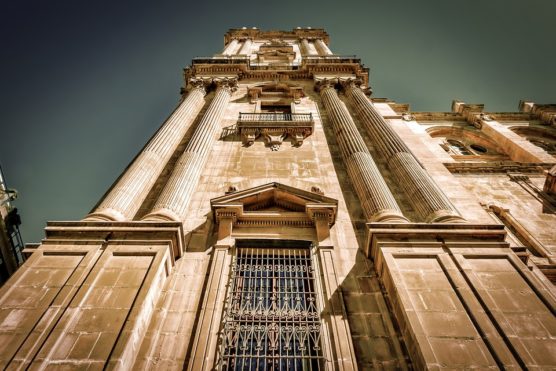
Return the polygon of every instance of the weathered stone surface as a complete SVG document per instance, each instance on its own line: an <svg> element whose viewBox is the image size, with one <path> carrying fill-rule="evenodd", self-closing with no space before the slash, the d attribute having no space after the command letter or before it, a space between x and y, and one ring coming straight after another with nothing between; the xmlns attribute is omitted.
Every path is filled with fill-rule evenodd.
<svg viewBox="0 0 556 371"><path fill-rule="evenodd" d="M368 72L356 58L336 56L328 48L328 36L322 28L270 32L247 28L231 30L225 35L225 50L211 58L196 58L185 72L187 84L235 83L210 92L204 100L201 90L193 90L180 107L188 109L178 121L169 120L101 202L94 215L81 222L50 222L42 245L25 250L31 257L0 290L0 367L66 369L82 368L199 370L224 368L223 325L229 319L235 259L242 243L260 244L252 257L283 250L293 254L296 245L309 249L315 305L318 309L320 366L323 370L440 369L552 369L556 367L556 293L550 280L556 264L556 207L550 186L543 188L547 171L556 161L553 154L513 136L514 125L550 129L552 106L527 105L529 112L488 114L482 105L454 104L454 112L410 113L408 105L358 95L359 109L350 110L349 95L338 95L336 82L354 79L368 85ZM266 113L282 144L254 132L242 138L236 126L240 113ZM311 114L311 129L301 137L277 124L292 114ZM469 154L456 154L445 145L466 129L470 133L460 149ZM447 223L459 213L468 223ZM328 86L315 92L315 80ZM377 123L381 130L368 130L368 125ZM148 154L156 143L156 156Z"/></svg>

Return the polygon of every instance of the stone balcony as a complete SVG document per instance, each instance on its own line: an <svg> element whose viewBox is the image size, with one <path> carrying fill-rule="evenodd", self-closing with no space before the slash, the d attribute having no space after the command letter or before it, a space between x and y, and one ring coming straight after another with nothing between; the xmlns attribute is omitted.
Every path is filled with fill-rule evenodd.
<svg viewBox="0 0 556 371"><path fill-rule="evenodd" d="M278 150L281 144L288 135L292 138L294 146L300 146L305 138L313 133L314 125L314 121L311 113L240 113L237 124L238 132L242 136L244 144L248 146L252 145L257 138L262 135L272 151Z"/></svg>

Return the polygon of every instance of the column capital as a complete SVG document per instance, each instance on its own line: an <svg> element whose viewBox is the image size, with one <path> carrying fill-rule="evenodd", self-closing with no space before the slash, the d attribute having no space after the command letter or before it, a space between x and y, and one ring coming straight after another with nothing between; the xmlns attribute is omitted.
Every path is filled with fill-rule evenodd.
<svg viewBox="0 0 556 371"><path fill-rule="evenodd" d="M238 81L237 77L224 77L222 78L213 78L212 81L218 90L219 89L223 89L229 91L230 94L236 91L237 89L237 85Z"/></svg>
<svg viewBox="0 0 556 371"><path fill-rule="evenodd" d="M207 89L210 84L210 82L205 79L193 77L189 79L188 84L189 88L188 90L198 89L202 91L204 95L205 94L206 94Z"/></svg>
<svg viewBox="0 0 556 371"><path fill-rule="evenodd" d="M318 78L316 79L315 80L315 85L314 87L315 91L320 92L324 89L327 88L331 88L336 89L336 86L338 82L338 78Z"/></svg>
<svg viewBox="0 0 556 371"><path fill-rule="evenodd" d="M344 91L350 88L355 89L357 88L361 90L366 94L364 95L371 95L373 90L369 87L368 87L363 84L363 80L358 78L350 78L346 79L340 79L339 83L342 87Z"/></svg>

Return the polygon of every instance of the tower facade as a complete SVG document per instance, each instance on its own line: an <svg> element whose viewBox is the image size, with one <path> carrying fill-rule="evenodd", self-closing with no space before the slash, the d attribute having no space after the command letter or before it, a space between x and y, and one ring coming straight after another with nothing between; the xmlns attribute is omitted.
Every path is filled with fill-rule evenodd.
<svg viewBox="0 0 556 371"><path fill-rule="evenodd" d="M454 101L451 112L411 112L408 105L370 97L369 72L356 57L336 55L330 49L328 35L322 28L269 31L242 28L226 32L222 54L196 59L184 71L184 86L178 106L94 208L81 221L49 222L42 244L24 249L29 258L0 291L0 366L12 368L79 368L240 370L468 369L556 368L556 292L553 285L556 260L556 106L521 102L519 112L485 112L483 105Z"/></svg>

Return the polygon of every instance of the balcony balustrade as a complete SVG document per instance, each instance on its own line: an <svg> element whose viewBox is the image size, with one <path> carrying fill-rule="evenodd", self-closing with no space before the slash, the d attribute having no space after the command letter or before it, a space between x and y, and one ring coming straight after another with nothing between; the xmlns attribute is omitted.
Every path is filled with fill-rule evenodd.
<svg viewBox="0 0 556 371"><path fill-rule="evenodd" d="M258 136L263 135L266 142L273 151L278 150L284 139L288 136L292 138L294 146L300 146L305 138L313 133L314 125L314 121L311 113L283 113L278 112L274 113L240 113L238 120L238 130L243 139L245 146L251 146Z"/></svg>

